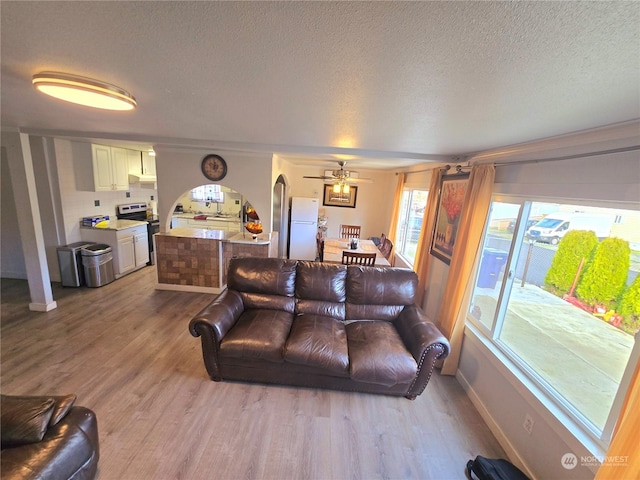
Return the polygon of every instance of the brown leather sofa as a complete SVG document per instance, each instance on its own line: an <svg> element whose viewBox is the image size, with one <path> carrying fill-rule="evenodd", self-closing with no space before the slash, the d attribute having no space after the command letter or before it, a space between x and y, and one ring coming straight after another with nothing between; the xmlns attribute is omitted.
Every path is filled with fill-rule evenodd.
<svg viewBox="0 0 640 480"><path fill-rule="evenodd" d="M1 479L6 480L44 479L49 480L86 480L95 479L99 457L99 443L96 417L93 411L81 406L74 406L76 395L56 396L15 396L1 395L0 400L0 425L2 440L2 448L0 454Z"/></svg>
<svg viewBox="0 0 640 480"><path fill-rule="evenodd" d="M450 350L448 342L415 304L418 279L412 270L389 267L370 267L268 258L237 258L230 261L227 282L227 289L192 319L189 328L192 335L201 339L205 367L212 381L237 380L395 395L415 399L426 387L437 360L445 358Z"/></svg>

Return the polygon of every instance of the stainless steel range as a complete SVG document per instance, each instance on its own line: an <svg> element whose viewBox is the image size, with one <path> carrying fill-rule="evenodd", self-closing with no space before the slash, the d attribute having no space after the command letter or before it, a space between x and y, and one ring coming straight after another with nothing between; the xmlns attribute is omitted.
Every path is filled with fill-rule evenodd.
<svg viewBox="0 0 640 480"><path fill-rule="evenodd" d="M153 265L155 262L155 258L153 246L153 235L159 232L159 218L155 215L148 217L147 213L148 209L148 204L143 202L141 203L122 204L117 206L116 215L118 219L123 219L143 221L147 222L147 227L149 250L149 257L150 259L147 265Z"/></svg>

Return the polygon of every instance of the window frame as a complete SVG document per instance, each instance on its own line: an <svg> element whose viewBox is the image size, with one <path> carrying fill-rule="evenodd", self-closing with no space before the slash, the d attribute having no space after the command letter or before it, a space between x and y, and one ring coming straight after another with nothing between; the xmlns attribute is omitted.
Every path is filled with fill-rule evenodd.
<svg viewBox="0 0 640 480"><path fill-rule="evenodd" d="M598 427L551 386L547 381L522 359L500 338L510 297L520 253L526 230L526 220L530 215L532 204L536 202L577 204L573 199L552 199L540 197L525 197L493 193L490 203L499 202L521 205L515 225L505 268L504 278L496 301L498 306L491 321L491 328L469 313L469 305L466 306L466 324L472 326L471 330L512 374L521 380L526 389L538 399L548 412L561 422L587 447L584 436L604 451L608 449L635 367L640 359L640 331L635 336L635 341L605 423L601 431ZM473 274L469 282L469 299L471 299L478 280L479 268L492 216L488 215L483 230L482 241L478 248ZM611 208L620 207L597 200L593 200L600 206ZM558 412L570 419L572 424L568 426ZM591 202L580 202L590 206Z"/></svg>
<svg viewBox="0 0 640 480"><path fill-rule="evenodd" d="M395 251L395 255L401 257L403 261L412 267L415 261L415 253L413 259L406 255L406 250L407 242L410 237L410 232L412 231L410 219L415 217L411 217L411 207L413 203L413 197L416 192L424 192L426 196L424 207L423 215L418 233L418 237L416 241L416 250L419 246L420 239L422 236L422 228L424 224L424 213L426 213L426 209L429 197L429 188L412 187L404 186L400 204L400 210L398 213L398 221L395 227L395 235L396 243L394 247ZM408 193L408 198L405 205L404 197ZM406 225L401 225L404 220Z"/></svg>

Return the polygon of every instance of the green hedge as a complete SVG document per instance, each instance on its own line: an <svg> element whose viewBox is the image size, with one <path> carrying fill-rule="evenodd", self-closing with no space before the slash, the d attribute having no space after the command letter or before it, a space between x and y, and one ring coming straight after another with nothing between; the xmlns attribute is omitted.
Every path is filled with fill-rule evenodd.
<svg viewBox="0 0 640 480"><path fill-rule="evenodd" d="M568 232L559 244L551 265L545 278L545 284L556 289L559 294L565 294L570 290L582 259L586 259L583 267L582 274L584 274L587 263L590 259L598 244L598 239L593 231L574 230Z"/></svg>
<svg viewBox="0 0 640 480"><path fill-rule="evenodd" d="M631 251L627 241L616 238L605 238L598 246L581 279L576 290L577 296L591 305L601 304L609 308L614 306L625 286L630 264L630 255Z"/></svg>
<svg viewBox="0 0 640 480"><path fill-rule="evenodd" d="M622 327L624 330L630 333L635 334L640 326L640 275L638 275L629 287L624 291L617 311L623 316Z"/></svg>

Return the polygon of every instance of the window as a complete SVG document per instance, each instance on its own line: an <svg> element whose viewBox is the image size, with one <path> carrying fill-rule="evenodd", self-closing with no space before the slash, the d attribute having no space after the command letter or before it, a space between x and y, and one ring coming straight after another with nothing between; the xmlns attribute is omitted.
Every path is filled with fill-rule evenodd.
<svg viewBox="0 0 640 480"><path fill-rule="evenodd" d="M633 338L640 327L640 312L634 312L621 304L640 268L640 212L595 206L574 205L494 198L485 231L468 317L514 364L516 369L536 383L564 411L570 415L599 441L608 444L625 392L621 388L637 360L639 347ZM607 286L593 288L588 285L603 277L609 278ZM620 239L602 242L609 237ZM607 291L611 283L618 286ZM598 268L607 272L603 276Z"/></svg>
<svg viewBox="0 0 640 480"><path fill-rule="evenodd" d="M215 185L211 184L209 185L203 185L195 188L191 190L190 196L193 201L205 202L224 203L224 194L221 190L220 185Z"/></svg>
<svg viewBox="0 0 640 480"><path fill-rule="evenodd" d="M400 211L396 237L396 251L411 264L413 264L421 231L423 217L426 206L428 194L427 190L405 189L402 194Z"/></svg>

